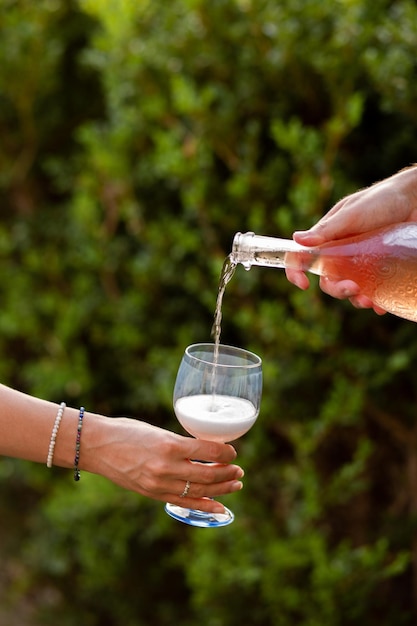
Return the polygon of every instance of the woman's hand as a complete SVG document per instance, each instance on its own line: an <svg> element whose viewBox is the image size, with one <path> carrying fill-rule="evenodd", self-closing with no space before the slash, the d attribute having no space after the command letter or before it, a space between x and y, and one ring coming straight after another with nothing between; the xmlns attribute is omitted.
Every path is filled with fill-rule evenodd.
<svg viewBox="0 0 417 626"><path fill-rule="evenodd" d="M309 247L321 245L328 242L368 232L386 226L408 221L417 221L417 167L413 166L398 173L391 177L346 197L340 201L318 222L310 230L294 232L293 238L298 243ZM322 291L338 299L348 299L357 308L373 308L377 314L384 314L384 310L376 306L367 298L361 294L359 286L351 280L333 281L325 277L320 277L320 286ZM301 270L287 269L286 273L288 280L300 288L307 289L309 285L309 279Z"/></svg>
<svg viewBox="0 0 417 626"><path fill-rule="evenodd" d="M104 418L100 416L88 415L83 428L83 434L80 467L106 477L122 487L154 499L196 509L220 513L224 511L223 505L209 498L234 492L242 488L243 471L239 466L231 464L236 457L236 452L232 445L205 441L179 435L143 422L126 418ZM188 493L182 498L187 481L190 482Z"/></svg>

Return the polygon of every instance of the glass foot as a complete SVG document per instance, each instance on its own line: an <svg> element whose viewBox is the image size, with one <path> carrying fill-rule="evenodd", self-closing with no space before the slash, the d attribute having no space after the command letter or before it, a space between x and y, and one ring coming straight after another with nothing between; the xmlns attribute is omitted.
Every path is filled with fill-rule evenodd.
<svg viewBox="0 0 417 626"><path fill-rule="evenodd" d="M234 518L234 514L229 509L225 508L225 513L222 514L205 512L186 508L167 503L165 507L166 512L172 517L178 521L185 523L192 526L201 527L218 527L227 525L233 522Z"/></svg>

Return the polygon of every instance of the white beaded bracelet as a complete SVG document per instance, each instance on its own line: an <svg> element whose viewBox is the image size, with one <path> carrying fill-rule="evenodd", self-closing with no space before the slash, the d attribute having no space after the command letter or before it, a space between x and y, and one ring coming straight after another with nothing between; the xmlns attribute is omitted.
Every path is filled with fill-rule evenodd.
<svg viewBox="0 0 417 626"><path fill-rule="evenodd" d="M47 467L50 468L52 467L56 439L63 414L66 407L66 403L62 402L59 407L57 414L52 431L51 436L48 453L47 462Z"/></svg>

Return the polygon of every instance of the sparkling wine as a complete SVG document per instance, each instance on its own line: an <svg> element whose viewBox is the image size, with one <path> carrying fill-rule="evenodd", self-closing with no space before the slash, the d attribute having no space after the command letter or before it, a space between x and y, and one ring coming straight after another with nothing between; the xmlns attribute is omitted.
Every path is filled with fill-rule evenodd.
<svg viewBox="0 0 417 626"><path fill-rule="evenodd" d="M366 296L375 304L396 315L409 320L417 321L417 223L404 223L395 226L385 227L363 235L337 240L315 247L302 246L291 240L259 236L252 233L237 233L234 239L232 251L230 258L232 264L242 263L247 270L253 265L282 268L290 268L299 269L328 277L333 280L350 279L359 285L362 294Z"/></svg>
<svg viewBox="0 0 417 626"><path fill-rule="evenodd" d="M207 394L180 397L175 403L174 408L178 420L185 429L194 437L217 442L228 442L236 440L248 431L253 425L256 420L258 412L250 400L233 396L218 395L214 396Z"/></svg>

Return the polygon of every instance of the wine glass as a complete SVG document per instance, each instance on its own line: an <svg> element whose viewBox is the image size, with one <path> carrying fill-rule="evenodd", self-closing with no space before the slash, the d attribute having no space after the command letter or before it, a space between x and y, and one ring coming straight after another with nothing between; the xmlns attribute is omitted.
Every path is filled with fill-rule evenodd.
<svg viewBox="0 0 417 626"><path fill-rule="evenodd" d="M185 351L178 372L174 388L173 401L176 417L186 431L197 438L220 442L231 442L242 436L253 426L259 413L262 390L262 361L257 355L244 349L220 344L203 343L188 346ZM223 514L204 512L167 503L165 509L168 514L175 519L193 526L206 527L215 527L230 524L234 518L233 513L227 508Z"/></svg>

